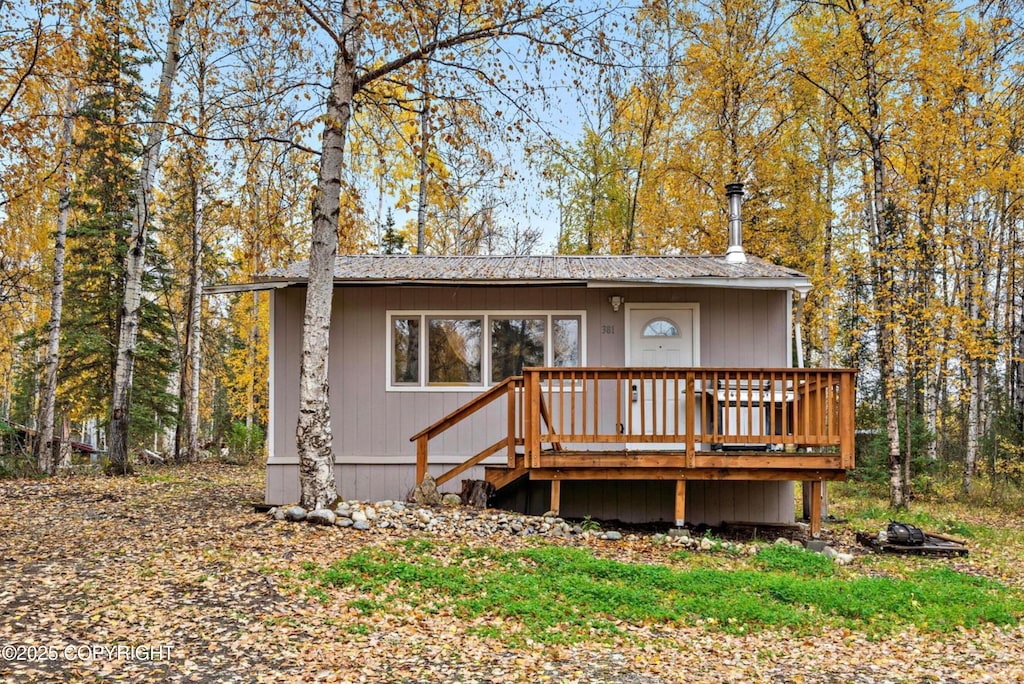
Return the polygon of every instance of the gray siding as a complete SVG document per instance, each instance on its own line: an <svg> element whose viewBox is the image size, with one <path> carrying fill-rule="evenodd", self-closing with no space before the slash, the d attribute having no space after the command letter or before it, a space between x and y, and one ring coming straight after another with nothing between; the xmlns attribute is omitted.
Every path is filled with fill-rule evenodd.
<svg viewBox="0 0 1024 684"><path fill-rule="evenodd" d="M788 292L740 289L623 287L615 288L549 287L366 287L335 288L329 371L334 445L342 497L372 500L403 498L414 483L415 447L409 437L477 395L479 391L387 391L386 347L387 343L386 310L545 311L585 310L586 316L587 366L625 365L625 307L614 313L607 297L617 293L632 303L697 303L700 307L700 358L702 366L788 367ZM298 499L294 428L297 417L297 398L304 288L274 290L271 440L267 484L267 502L282 503ZM717 522L724 520L793 520L792 483L693 483L688 486L688 522ZM562 492L566 516L579 507L580 515L627 520L672 519L671 496L658 494L665 483L567 483ZM499 401L487 412L479 414L430 443L432 470L460 462L494 441L505 431L504 403Z"/></svg>

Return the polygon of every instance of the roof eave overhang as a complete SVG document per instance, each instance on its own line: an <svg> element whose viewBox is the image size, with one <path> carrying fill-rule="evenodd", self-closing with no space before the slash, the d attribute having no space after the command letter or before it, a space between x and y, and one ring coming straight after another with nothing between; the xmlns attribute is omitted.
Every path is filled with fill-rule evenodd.
<svg viewBox="0 0 1024 684"><path fill-rule="evenodd" d="M305 284L305 280L288 279L286 280L263 280L247 283L212 285L203 287L203 294L209 295L214 294L236 293L268 290L285 288L294 285Z"/></svg>
<svg viewBox="0 0 1024 684"><path fill-rule="evenodd" d="M603 280L565 279L518 279L514 280L450 279L335 279L334 287L355 286L403 286L440 287L483 286L488 287L517 286L569 286L599 289L645 287L699 287L767 290L809 290L811 281L805 277L757 277L731 278L708 276L702 277L670 279L660 278L646 278ZM306 278L290 278L277 280L265 280L249 283L216 285L204 287L204 294L221 294L269 290L306 285Z"/></svg>

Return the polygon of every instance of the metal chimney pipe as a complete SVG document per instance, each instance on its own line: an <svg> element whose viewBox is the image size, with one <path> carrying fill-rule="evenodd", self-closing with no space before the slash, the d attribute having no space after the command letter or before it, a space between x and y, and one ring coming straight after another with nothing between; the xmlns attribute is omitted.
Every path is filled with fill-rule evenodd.
<svg viewBox="0 0 1024 684"><path fill-rule="evenodd" d="M726 191L729 209L729 245L725 257L727 263L739 264L746 263L747 259L742 244L742 208L744 192L744 186L742 182L734 182L726 185Z"/></svg>

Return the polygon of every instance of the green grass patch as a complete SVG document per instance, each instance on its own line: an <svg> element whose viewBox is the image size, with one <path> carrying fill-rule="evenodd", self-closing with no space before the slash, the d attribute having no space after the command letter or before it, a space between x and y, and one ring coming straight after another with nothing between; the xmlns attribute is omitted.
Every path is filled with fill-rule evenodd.
<svg viewBox="0 0 1024 684"><path fill-rule="evenodd" d="M836 567L831 560L822 554L791 546L787 545L774 545L761 549L757 554L754 560L755 565L761 569L767 571L787 572L806 577L824 577L833 575Z"/></svg>
<svg viewBox="0 0 1024 684"><path fill-rule="evenodd" d="M877 637L911 626L940 633L987 623L1004 625L1018 622L1024 614L1021 596L1001 584L940 567L911 572L904 578L866 577L840 572L823 556L791 547L767 547L752 558L735 560L733 568L698 567L686 568L600 559L585 549L545 546L516 551L462 547L451 549L404 543L394 547L365 549L326 567L308 566L302 578L310 594L342 587L374 595L374 600L359 598L349 604L365 615L390 610L393 603L407 604L429 613L445 607L464 619L499 618L516 628L505 630L488 628L479 634L519 642L528 639L544 643L568 643L621 636L623 624L708 624L732 633L780 627L806 631L842 626Z"/></svg>

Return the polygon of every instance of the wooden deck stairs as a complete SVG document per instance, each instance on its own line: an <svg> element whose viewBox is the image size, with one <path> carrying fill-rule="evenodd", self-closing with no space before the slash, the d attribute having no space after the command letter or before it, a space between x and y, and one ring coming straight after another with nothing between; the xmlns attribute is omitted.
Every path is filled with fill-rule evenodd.
<svg viewBox="0 0 1024 684"><path fill-rule="evenodd" d="M528 475L529 471L525 463L525 456L522 454L517 454L513 466L501 465L489 465L485 467L485 479L494 486L496 492L507 486Z"/></svg>

